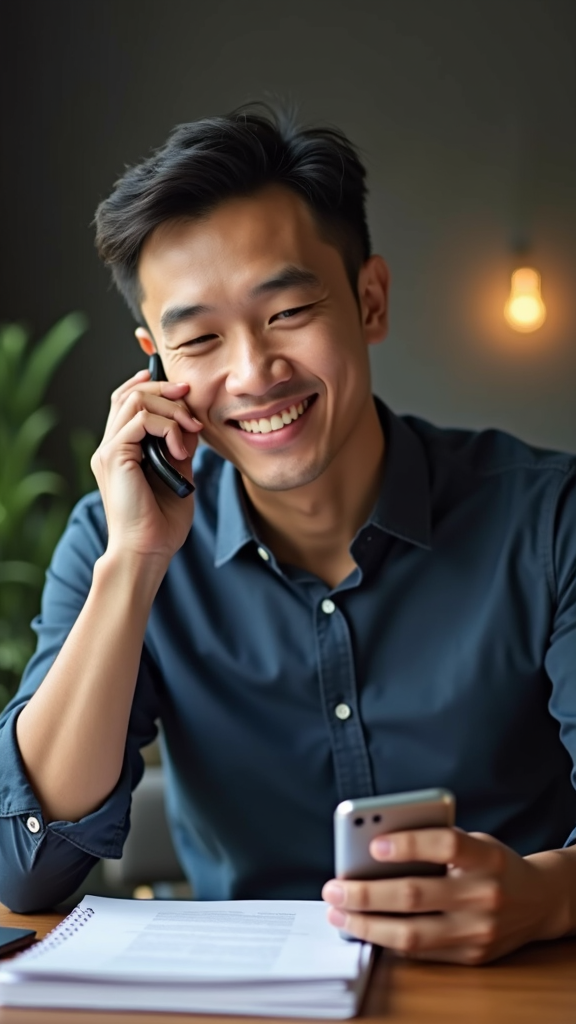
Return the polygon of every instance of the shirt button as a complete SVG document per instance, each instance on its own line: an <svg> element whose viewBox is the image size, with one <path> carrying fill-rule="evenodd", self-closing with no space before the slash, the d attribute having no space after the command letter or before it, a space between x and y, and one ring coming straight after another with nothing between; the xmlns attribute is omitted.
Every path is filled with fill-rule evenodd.
<svg viewBox="0 0 576 1024"><path fill-rule="evenodd" d="M336 606L334 602L330 599L324 599L321 604L322 611L326 614L332 614L336 610Z"/></svg>
<svg viewBox="0 0 576 1024"><path fill-rule="evenodd" d="M266 549L260 546L261 547L258 547L257 551L260 557L265 561L269 561L270 557L269 553L266 550Z"/></svg>
<svg viewBox="0 0 576 1024"><path fill-rule="evenodd" d="M339 703L335 708L335 714L338 719L342 721L347 720L351 716L352 712L351 708L345 703Z"/></svg>
<svg viewBox="0 0 576 1024"><path fill-rule="evenodd" d="M29 831L34 834L38 833L40 831L41 827L40 823L36 817L30 816L27 820L26 825Z"/></svg>

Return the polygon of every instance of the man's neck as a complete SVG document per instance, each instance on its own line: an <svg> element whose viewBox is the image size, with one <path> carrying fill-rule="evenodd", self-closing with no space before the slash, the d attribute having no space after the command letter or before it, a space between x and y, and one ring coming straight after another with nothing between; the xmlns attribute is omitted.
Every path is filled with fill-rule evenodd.
<svg viewBox="0 0 576 1024"><path fill-rule="evenodd" d="M349 551L352 540L370 514L376 502L383 478L385 440L373 399L359 428L318 479L304 486L286 491L265 491L244 478L244 485L251 504L256 527L262 540L273 552L278 561L297 566L312 572L334 587L354 569L355 565Z"/></svg>

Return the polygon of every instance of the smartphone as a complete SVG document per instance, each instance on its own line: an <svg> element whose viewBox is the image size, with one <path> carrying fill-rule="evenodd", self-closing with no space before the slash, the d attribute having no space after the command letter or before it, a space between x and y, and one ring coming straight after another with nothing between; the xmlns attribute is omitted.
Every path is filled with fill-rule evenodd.
<svg viewBox="0 0 576 1024"><path fill-rule="evenodd" d="M17 928L13 927L0 927L0 956L4 956L25 948L34 942L37 934L35 930Z"/></svg>
<svg viewBox="0 0 576 1024"><path fill-rule="evenodd" d="M149 464L152 469L168 487L172 489L178 496L183 498L188 496L195 490L194 485L190 482L172 466L168 458L166 446L164 439L147 434L140 444L144 454L144 464ZM150 356L149 363L149 369L152 381L163 381L167 380L160 356L155 353Z"/></svg>
<svg viewBox="0 0 576 1024"><path fill-rule="evenodd" d="M446 873L446 865L419 861L415 862L389 863L377 861L370 855L369 846L375 837L391 832L423 828L453 826L455 818L455 796L447 789L429 789L345 801L341 802L334 811L335 873L337 878L348 879L371 879L392 877L424 875L442 875Z"/></svg>

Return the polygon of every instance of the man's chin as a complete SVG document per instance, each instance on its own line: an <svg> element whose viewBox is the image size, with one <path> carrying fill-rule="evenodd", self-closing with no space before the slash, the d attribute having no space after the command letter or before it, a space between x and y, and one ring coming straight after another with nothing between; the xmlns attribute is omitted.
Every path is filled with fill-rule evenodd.
<svg viewBox="0 0 576 1024"><path fill-rule="evenodd" d="M249 481L251 485L261 490L271 492L284 492L299 489L315 482L322 474L326 468L328 463L305 467L301 465L293 467L277 466L263 474L256 473L250 468L238 465L237 467L245 481Z"/></svg>
<svg viewBox="0 0 576 1024"><path fill-rule="evenodd" d="M316 459L306 464L300 459L286 457L285 453L279 454L275 460L271 453L267 453L266 460L267 465L259 467L249 464L253 461L238 457L238 453L203 436L202 442L212 448L222 457L233 464L240 473L243 479L263 491L279 492L292 490L307 486L317 480L327 468L331 460L328 456L320 457L316 454Z"/></svg>

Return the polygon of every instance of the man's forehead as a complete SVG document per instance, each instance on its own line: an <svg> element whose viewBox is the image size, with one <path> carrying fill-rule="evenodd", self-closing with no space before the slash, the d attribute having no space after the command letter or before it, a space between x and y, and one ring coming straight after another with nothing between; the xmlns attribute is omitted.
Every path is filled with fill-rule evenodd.
<svg viewBox="0 0 576 1024"><path fill-rule="evenodd" d="M168 219L156 227L144 242L140 257L140 265L173 258L197 251L213 250L217 253L264 242L268 246L278 243L297 243L299 239L318 235L316 224L309 208L304 200L286 188L269 187L254 195L232 198L221 202L213 209L196 216L183 215Z"/></svg>
<svg viewBox="0 0 576 1024"><path fill-rule="evenodd" d="M300 268L314 272L316 250L325 248L327 243L320 239L312 217L304 202L283 188L255 196L228 201L201 218L181 218L163 222L147 240L143 248L139 264L139 277L144 295L143 304L165 305L169 292L172 301L207 302L211 293L251 293L261 283L290 267Z"/></svg>

